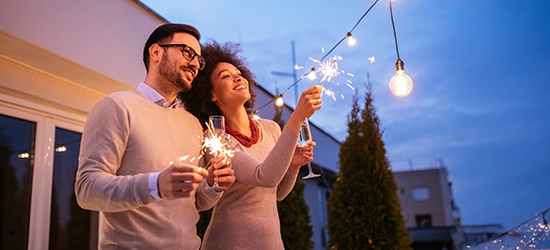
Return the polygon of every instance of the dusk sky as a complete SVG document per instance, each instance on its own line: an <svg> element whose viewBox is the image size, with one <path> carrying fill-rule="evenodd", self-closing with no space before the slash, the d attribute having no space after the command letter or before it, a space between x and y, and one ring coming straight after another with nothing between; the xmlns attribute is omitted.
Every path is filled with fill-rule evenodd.
<svg viewBox="0 0 550 250"><path fill-rule="evenodd" d="M414 80L414 89L410 95L402 98L393 96L387 86L395 71L396 53L388 2L384 0L378 2L352 32L358 44L350 48L344 41L328 57L340 55L339 69L355 76L343 74L324 84L339 95L336 101L327 96L323 97L323 108L309 120L341 142L347 137L346 124L354 91L342 84L349 80L358 92L361 106L364 102L365 84L370 81L374 88L374 99L391 168L395 171L446 166L453 185L454 197L464 225L500 223L507 231L550 207L550 53L550 0L523 1L519 0L394 0L393 11L400 56L405 64L405 71ZM274 75L272 71L292 73L291 41L295 42L296 64L305 68L297 71L299 76L315 65L310 58L319 59L352 29L374 1L359 0L275 1L236 0L232 1L194 0L142 0L146 5L170 22L191 24L199 29L205 41L210 38L220 42L239 42L247 59L261 86L272 93L285 91L293 82L293 78ZM283 95L287 104L294 108L294 88ZM315 82L304 79L297 84L300 93Z"/></svg>

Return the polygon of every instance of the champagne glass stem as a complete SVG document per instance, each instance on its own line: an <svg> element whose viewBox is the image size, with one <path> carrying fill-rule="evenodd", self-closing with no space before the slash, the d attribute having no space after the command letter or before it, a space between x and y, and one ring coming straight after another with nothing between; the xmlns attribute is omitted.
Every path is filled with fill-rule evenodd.
<svg viewBox="0 0 550 250"><path fill-rule="evenodd" d="M307 145L307 142L312 140L312 138L309 123L307 118L306 118L301 126L300 131L300 137L299 141L300 145ZM308 162L308 171L309 171L308 175L304 176L303 179L308 179L318 177L322 175L313 173L311 164L312 163Z"/></svg>

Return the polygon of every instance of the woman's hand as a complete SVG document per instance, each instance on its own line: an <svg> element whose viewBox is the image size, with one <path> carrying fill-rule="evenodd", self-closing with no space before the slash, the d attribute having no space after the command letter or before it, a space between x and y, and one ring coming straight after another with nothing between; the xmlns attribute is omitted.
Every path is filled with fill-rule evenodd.
<svg viewBox="0 0 550 250"><path fill-rule="evenodd" d="M319 85L315 85L305 90L304 90L293 113L291 115L286 125L286 127L296 134L298 134L302 122L307 118L313 115L315 111L320 110L322 102L321 97L321 91L323 87Z"/></svg>
<svg viewBox="0 0 550 250"><path fill-rule="evenodd" d="M217 180L220 187L229 188L235 181L234 171L231 164L231 159L226 157L218 157L211 160L210 165L207 169L208 171L208 175L206 179L209 185L212 186L215 180Z"/></svg>
<svg viewBox="0 0 550 250"><path fill-rule="evenodd" d="M296 145L295 151L288 170L295 174L299 172L300 167L305 165L309 162L313 161L313 149L316 145L316 143L312 141L308 141L306 146L302 146Z"/></svg>

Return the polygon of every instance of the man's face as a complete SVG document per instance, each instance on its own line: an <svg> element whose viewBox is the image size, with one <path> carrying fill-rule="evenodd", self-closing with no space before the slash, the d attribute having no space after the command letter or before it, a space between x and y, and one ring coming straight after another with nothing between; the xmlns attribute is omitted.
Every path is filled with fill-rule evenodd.
<svg viewBox="0 0 550 250"><path fill-rule="evenodd" d="M188 59L182 55L183 46L178 47L165 47L165 51L161 60L159 67L159 75L169 82L173 83L176 88L181 92L185 92L191 89L191 83L197 74L199 67L199 59L196 57L191 60ZM175 33L170 44L184 44L188 46L198 54L201 54L200 45L196 38L189 34L185 33Z"/></svg>

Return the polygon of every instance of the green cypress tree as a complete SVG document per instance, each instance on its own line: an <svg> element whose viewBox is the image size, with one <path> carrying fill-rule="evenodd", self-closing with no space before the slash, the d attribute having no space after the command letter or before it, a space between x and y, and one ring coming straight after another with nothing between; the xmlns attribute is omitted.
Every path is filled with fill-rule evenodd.
<svg viewBox="0 0 550 250"><path fill-rule="evenodd" d="M304 198L304 194L305 184L298 180L297 180L293 189L285 199L277 203L279 215L281 235L282 237L284 246L286 250L304 250L313 249L313 242L310 240L313 235L312 226L310 225L309 208ZM273 120L278 123L282 130L286 122L282 118L282 107L275 107L275 115Z"/></svg>
<svg viewBox="0 0 550 250"><path fill-rule="evenodd" d="M397 194L397 186L394 179L393 173L390 169L379 125L380 121L376 114L376 110L373 104L372 86L368 85L366 93L364 110L359 109L357 94L353 99L352 109L348 119L348 136L341 146L339 154L340 168L336 182L333 187L332 193L327 203L329 243L327 249L333 250L362 249L394 249L398 250L409 249L412 243L410 233L406 232L405 221L401 213L400 203Z"/></svg>

